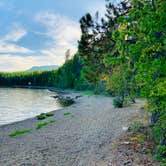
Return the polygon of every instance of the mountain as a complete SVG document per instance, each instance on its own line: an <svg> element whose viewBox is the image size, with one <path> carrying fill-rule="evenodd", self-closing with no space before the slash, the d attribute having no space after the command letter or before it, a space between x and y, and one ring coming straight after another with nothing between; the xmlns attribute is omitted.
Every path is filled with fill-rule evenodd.
<svg viewBox="0 0 166 166"><path fill-rule="evenodd" d="M48 66L34 66L26 71L36 71L40 70L44 71L45 70L50 70L57 69L60 67L56 65L52 65Z"/></svg>

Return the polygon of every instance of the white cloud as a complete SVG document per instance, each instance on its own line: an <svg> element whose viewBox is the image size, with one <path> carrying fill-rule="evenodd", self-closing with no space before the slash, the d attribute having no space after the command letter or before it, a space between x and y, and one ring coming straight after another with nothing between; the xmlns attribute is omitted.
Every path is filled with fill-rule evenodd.
<svg viewBox="0 0 166 166"><path fill-rule="evenodd" d="M4 36L2 40L4 41L15 42L19 41L21 39L25 36L27 35L27 30L26 32L25 28L22 27L17 24L14 24L11 31L6 35Z"/></svg>
<svg viewBox="0 0 166 166"><path fill-rule="evenodd" d="M59 65L59 66L63 64L65 60L65 53L67 49L70 49L72 54L74 54L77 50L77 42L80 38L81 34L79 26L79 23L76 22L64 16L53 13L45 12L41 12L36 15L35 20L39 24L43 25L46 29L46 33L33 31L33 33L36 33L42 35L46 35L49 39L50 37L50 41L48 44L46 41L45 45L48 46L48 49L42 49L37 52L28 49L17 45L13 42L16 42L26 35L27 35L27 33L25 29L21 27L17 28L16 28L8 34L2 39L0 39L0 71L19 71L26 70L32 67L32 66L53 65ZM23 53L19 57L16 53ZM42 56L36 56L36 54L40 55ZM28 56L24 56L25 53Z"/></svg>
<svg viewBox="0 0 166 166"><path fill-rule="evenodd" d="M64 63L64 58L61 56L26 56L28 57L18 56L9 54L5 54L7 55L0 56L0 71L10 72L13 71L23 71L28 69L32 67L33 66L51 65L55 65L54 64L58 65L62 65L63 61Z"/></svg>
<svg viewBox="0 0 166 166"><path fill-rule="evenodd" d="M28 49L23 47L16 44L14 43L16 42L23 38L26 34L27 36L27 31L22 27L19 25L15 23L11 27L12 30L7 34L0 39L0 54L5 54L12 53L10 54L14 53L12 54L19 53L31 53L34 52Z"/></svg>
<svg viewBox="0 0 166 166"><path fill-rule="evenodd" d="M69 49L70 49L72 54L74 54L77 50L77 41L80 39L81 33L78 23L64 16L58 14L47 12L41 12L36 16L36 20L44 26L46 27L47 35L51 40L52 38L52 42L50 42L50 48L49 48L46 50L41 50L41 52L47 55L53 55L64 56L66 50Z"/></svg>
<svg viewBox="0 0 166 166"><path fill-rule="evenodd" d="M26 53L30 53L34 52L26 48L19 46L15 44L12 44L0 41L0 54L8 54L9 53L14 54L18 53L21 54L19 53L28 54Z"/></svg>

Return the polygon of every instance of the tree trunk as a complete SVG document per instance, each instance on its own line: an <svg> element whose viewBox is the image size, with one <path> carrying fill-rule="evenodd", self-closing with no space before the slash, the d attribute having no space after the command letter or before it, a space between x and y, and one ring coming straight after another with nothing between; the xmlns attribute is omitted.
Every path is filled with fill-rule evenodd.
<svg viewBox="0 0 166 166"><path fill-rule="evenodd" d="M155 12L156 8L154 0L152 0L152 7Z"/></svg>

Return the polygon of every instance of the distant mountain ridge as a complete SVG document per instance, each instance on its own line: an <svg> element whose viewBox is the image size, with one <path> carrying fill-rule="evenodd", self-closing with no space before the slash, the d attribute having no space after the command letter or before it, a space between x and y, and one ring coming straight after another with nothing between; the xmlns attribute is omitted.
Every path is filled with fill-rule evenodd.
<svg viewBox="0 0 166 166"><path fill-rule="evenodd" d="M47 71L57 69L60 67L56 65L51 65L49 66L34 66L27 70L28 71L35 71L42 70L42 71L46 70Z"/></svg>

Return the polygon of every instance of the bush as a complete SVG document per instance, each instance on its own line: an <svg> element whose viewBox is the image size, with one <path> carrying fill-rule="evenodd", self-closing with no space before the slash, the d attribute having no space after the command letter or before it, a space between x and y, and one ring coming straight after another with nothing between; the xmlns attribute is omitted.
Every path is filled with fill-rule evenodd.
<svg viewBox="0 0 166 166"><path fill-rule="evenodd" d="M46 119L46 114L45 113L41 113L41 114L37 116L37 120L42 120Z"/></svg>
<svg viewBox="0 0 166 166"><path fill-rule="evenodd" d="M158 145L157 148L157 152L155 156L156 158L162 162L163 166L166 166L164 165L166 162L166 157L165 159L166 153L166 145Z"/></svg>
<svg viewBox="0 0 166 166"><path fill-rule="evenodd" d="M123 99L120 97L118 97L113 100L113 104L115 108L122 108L123 106Z"/></svg>

